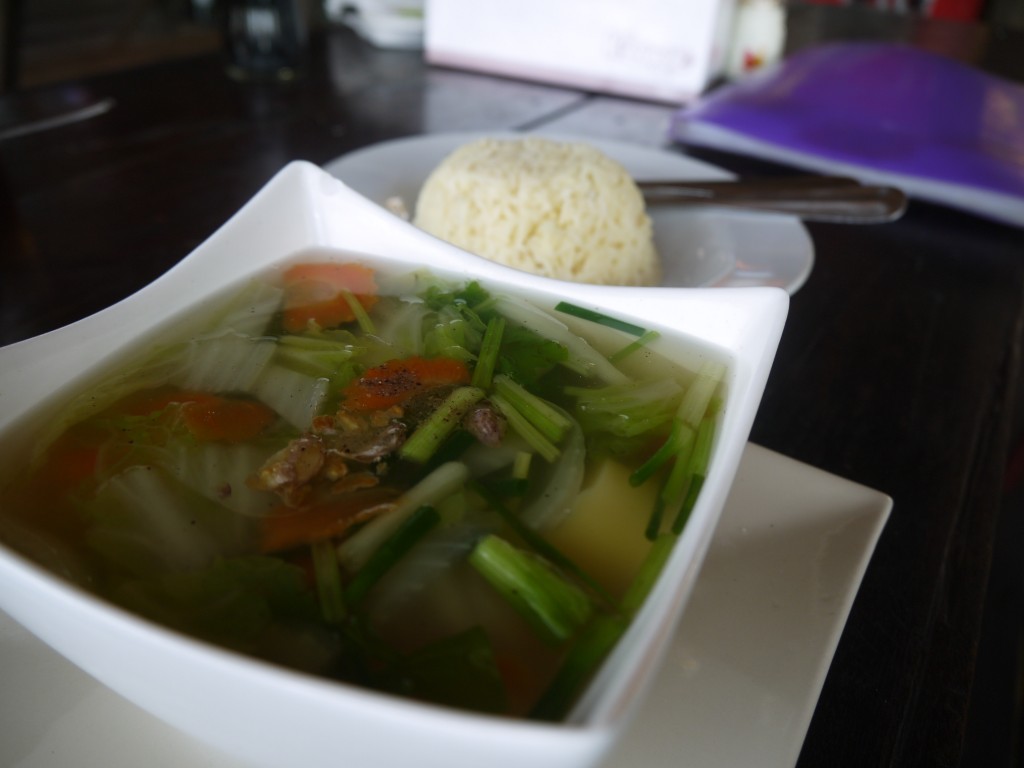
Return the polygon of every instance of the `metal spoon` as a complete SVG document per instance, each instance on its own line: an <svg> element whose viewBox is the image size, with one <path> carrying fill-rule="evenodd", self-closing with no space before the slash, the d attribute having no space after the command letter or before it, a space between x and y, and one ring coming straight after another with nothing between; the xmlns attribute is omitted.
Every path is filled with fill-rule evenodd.
<svg viewBox="0 0 1024 768"><path fill-rule="evenodd" d="M670 180L638 181L639 186L648 205L712 205L788 214L807 220L854 224L886 223L897 219L906 211L907 199L903 192L895 188L877 185L862 185L854 179L843 177L813 176L747 179L722 181Z"/></svg>

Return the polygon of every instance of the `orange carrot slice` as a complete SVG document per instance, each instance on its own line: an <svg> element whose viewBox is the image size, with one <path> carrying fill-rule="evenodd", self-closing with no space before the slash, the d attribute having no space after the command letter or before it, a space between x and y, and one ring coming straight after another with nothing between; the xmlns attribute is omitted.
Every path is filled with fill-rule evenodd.
<svg viewBox="0 0 1024 768"><path fill-rule="evenodd" d="M283 325L288 332L297 333L307 328L311 321L322 328L333 328L354 320L355 316L345 296L345 292L352 294L367 311L377 302L377 287L373 270L360 264L348 263L303 263L291 267L284 272L283 279L285 290Z"/></svg>
<svg viewBox="0 0 1024 768"><path fill-rule="evenodd" d="M235 443L253 439L263 432L276 418L275 412L267 406L255 401L217 397L211 400L193 400L183 403L181 411L184 423L197 440Z"/></svg>
<svg viewBox="0 0 1024 768"><path fill-rule="evenodd" d="M356 493L330 498L297 510L284 507L264 519L261 532L261 550L266 553L278 552L325 539L340 536L352 526L364 521L389 508L389 503L398 497L398 492L392 489L380 487Z"/></svg>
<svg viewBox="0 0 1024 768"><path fill-rule="evenodd" d="M378 410L401 404L423 389L448 384L456 385L470 382L470 374L467 366L462 361L445 357L433 358L411 357L392 360L366 371L364 375L344 389L345 405L359 410Z"/></svg>

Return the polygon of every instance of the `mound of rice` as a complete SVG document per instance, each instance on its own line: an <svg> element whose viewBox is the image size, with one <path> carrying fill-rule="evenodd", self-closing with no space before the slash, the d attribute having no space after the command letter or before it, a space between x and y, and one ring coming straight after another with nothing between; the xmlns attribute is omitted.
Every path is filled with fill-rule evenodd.
<svg viewBox="0 0 1024 768"><path fill-rule="evenodd" d="M491 260L526 271L570 281L611 285L653 285L659 282L660 270L642 194L623 167L595 148L584 144L557 142L533 137L513 140L482 139L460 147L439 164L426 181L416 203L414 224L438 237Z"/></svg>

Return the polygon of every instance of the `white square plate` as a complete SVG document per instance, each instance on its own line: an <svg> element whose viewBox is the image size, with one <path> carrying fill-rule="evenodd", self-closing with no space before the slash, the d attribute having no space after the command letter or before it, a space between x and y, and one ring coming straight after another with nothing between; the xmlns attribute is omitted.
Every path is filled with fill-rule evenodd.
<svg viewBox="0 0 1024 768"><path fill-rule="evenodd" d="M678 768L683 753L689 768L731 768L753 764L763 768L787 768L795 763L822 685L851 606L892 504L887 496L748 443L714 540L657 682L617 748L605 763L606 768ZM93 680L0 612L0 678L6 682L0 695L0 764L12 768L138 768L244 768L242 763L217 753L153 717Z"/></svg>

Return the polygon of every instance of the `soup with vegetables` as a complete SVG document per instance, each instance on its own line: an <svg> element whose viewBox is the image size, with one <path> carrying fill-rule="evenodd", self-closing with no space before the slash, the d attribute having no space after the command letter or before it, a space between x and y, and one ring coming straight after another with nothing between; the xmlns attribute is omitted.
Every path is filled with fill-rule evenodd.
<svg viewBox="0 0 1024 768"><path fill-rule="evenodd" d="M706 472L726 370L713 355L660 340L657 333L571 304L546 309L475 282L458 282L423 273L388 275L330 253L317 253L254 280L204 311L202 326L174 339L171 329L34 422L34 445L6 447L32 456L30 466L3 490L2 541L127 610L190 635L291 668L407 697L478 711L548 719L562 718L642 603L688 517Z"/></svg>

